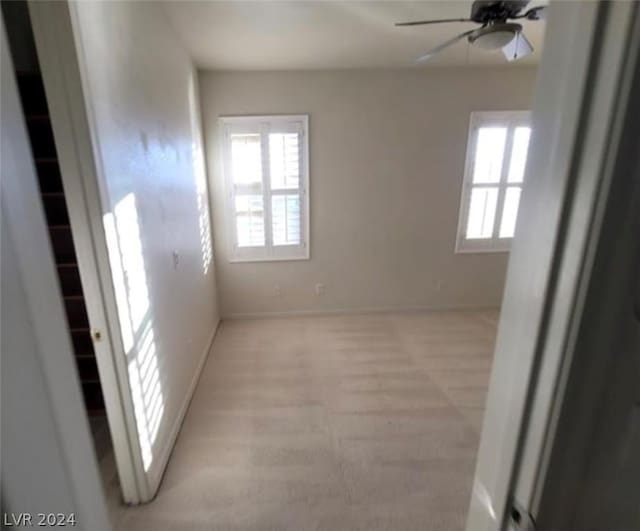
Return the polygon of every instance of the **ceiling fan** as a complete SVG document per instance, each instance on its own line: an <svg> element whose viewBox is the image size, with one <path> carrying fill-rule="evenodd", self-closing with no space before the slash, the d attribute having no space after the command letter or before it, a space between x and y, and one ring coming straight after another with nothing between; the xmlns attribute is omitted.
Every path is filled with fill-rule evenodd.
<svg viewBox="0 0 640 531"><path fill-rule="evenodd" d="M506 0L502 1L488 0L476 0L472 4L470 18L415 21L396 23L395 26L413 26L459 22L472 22L482 25L478 28L464 32L443 43L417 59L420 62L426 61L444 49L465 38L473 45L484 50L496 50L501 49L507 60L512 61L520 59L532 53L534 48L524 35L522 25L509 21L521 19L532 21L544 20L547 6L537 6L524 11L530 0Z"/></svg>

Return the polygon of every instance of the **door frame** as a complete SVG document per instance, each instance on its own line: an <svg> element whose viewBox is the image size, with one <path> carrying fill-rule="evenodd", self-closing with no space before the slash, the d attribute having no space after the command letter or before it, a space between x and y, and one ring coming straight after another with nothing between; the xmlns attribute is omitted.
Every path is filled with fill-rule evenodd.
<svg viewBox="0 0 640 531"><path fill-rule="evenodd" d="M605 162L620 144L614 133L620 94L624 93L624 78L632 21L639 11L635 2L552 2L533 108L533 133L519 220L510 258L485 417L466 531L499 531L509 525L513 529L532 529L548 462L549 446L553 437L578 323L586 310L584 300L587 282L591 277L594 246L600 234L603 205L607 198L610 181ZM516 509L518 522L510 521L512 509Z"/></svg>
<svg viewBox="0 0 640 531"><path fill-rule="evenodd" d="M628 150L629 135L634 134L631 126L637 119L638 104L634 100L633 83L640 59L640 6L637 2L605 4L601 17L600 42L593 79L588 120L585 124L580 159L576 161L575 170L578 181L566 239L571 248L580 249L582 254L574 253L564 260L559 281L573 277L572 272L576 270L574 290L557 293L545 346L542 352L536 384L533 390L527 431L524 435L520 459L513 484L513 499L517 505L528 507L531 515L538 516L543 489L547 488L551 451L560 434L560 413L565 406L569 379L583 378L573 359L578 353L583 359L588 353L578 347L584 332L585 322L593 321L594 344L601 344L608 332L595 323L604 321L600 313L603 309L589 306L587 300L595 285L611 285L627 283L627 276L612 279L602 278L602 270L596 267L596 260L606 242L617 239L620 250L615 256L617 270L623 274L626 262L631 263L634 242L624 230L614 232L606 217L607 210L615 209L618 215L624 212L614 193L620 188L618 173L622 162L632 168ZM598 387L607 383L605 371L590 375L594 398ZM627 305L627 301L619 298L619 294L626 290L618 288L609 292L608 308L614 308L616 303ZM625 187L625 200L637 197L638 187L632 187L634 175L626 174L630 185Z"/></svg>
<svg viewBox="0 0 640 531"><path fill-rule="evenodd" d="M597 164L591 173L579 170L589 157L603 157L608 146L608 126L616 93L627 35L618 25L638 6L623 2L552 3L533 113L533 132L527 175L535 175L524 188L518 227L512 248L499 329L467 530L502 530L511 500L517 471L520 478L528 477L532 493L541 460L523 458L525 438L543 440L548 431L554 393L542 405L540 422L536 421L533 401L534 391L540 398L539 373L542 361L559 369L564 359L574 308L566 302L579 300L579 288L584 269L576 269L584 260L603 185ZM90 142L93 123L84 104L82 75L78 68L71 12L66 2L30 2L30 9L67 197L72 227L91 326L103 336L95 345L123 495L130 504L146 498L148 487L143 468L124 357L117 354L122 352L120 329L102 221L97 159ZM545 454L540 444L529 450L539 457ZM530 508L529 501L522 499L526 510Z"/></svg>
<svg viewBox="0 0 640 531"><path fill-rule="evenodd" d="M14 510L27 512L36 526L37 516L36 511L57 510L67 518L74 518L79 529L112 530L85 411L58 279L38 186L36 171L6 34L4 16L0 16L0 64L2 72L2 110L1 130L2 155L1 204L3 249L9 249L7 282L15 282L24 311L18 311L26 318L17 329L2 330L4 347L20 349L33 344L33 352L1 352L4 366L5 356L19 359L19 370L9 376L20 386L41 380L42 386L37 392L27 389L25 394L29 396L28 407L3 391L4 408L12 408L16 417L24 415L24 411L37 411L51 418L52 429L32 417L22 420L23 429L10 435L31 448L19 457L20 486L8 481L2 487L3 519ZM28 456L45 447L51 453L39 456L45 460L57 455L59 462L49 462L44 472L40 460L29 461ZM58 477L47 476L40 484L38 478L45 472L53 473L59 471ZM50 490L51 481L62 492L61 497ZM70 501L69 507L59 507L60 501L66 498ZM5 255L2 260L4 282Z"/></svg>
<svg viewBox="0 0 640 531"><path fill-rule="evenodd" d="M92 143L94 128L89 106L85 105L84 81L78 55L83 51L76 43L73 6L66 2L44 2L29 0L29 9L52 125L81 279L104 399L122 497L125 503L138 504L149 500L150 491L143 464L124 350L103 219L101 180L98 176L100 155Z"/></svg>

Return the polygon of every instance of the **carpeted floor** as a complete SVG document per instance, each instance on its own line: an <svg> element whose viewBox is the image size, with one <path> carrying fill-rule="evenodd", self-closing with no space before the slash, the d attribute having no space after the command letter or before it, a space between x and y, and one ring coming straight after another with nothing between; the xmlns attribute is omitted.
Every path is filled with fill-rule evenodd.
<svg viewBox="0 0 640 531"><path fill-rule="evenodd" d="M497 320L497 312L432 312L227 321L221 325L156 499L146 506L116 509L114 519L117 530L277 530L456 531L464 528L490 368Z"/></svg>

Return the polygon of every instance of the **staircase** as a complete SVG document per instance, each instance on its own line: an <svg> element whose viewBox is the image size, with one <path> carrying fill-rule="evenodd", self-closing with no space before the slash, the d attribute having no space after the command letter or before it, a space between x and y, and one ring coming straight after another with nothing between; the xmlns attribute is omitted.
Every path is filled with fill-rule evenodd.
<svg viewBox="0 0 640 531"><path fill-rule="evenodd" d="M104 403L82 287L67 208L42 78L38 72L17 72L17 80L39 182L40 192L44 208L63 298L85 404L89 416L103 416L105 412Z"/></svg>

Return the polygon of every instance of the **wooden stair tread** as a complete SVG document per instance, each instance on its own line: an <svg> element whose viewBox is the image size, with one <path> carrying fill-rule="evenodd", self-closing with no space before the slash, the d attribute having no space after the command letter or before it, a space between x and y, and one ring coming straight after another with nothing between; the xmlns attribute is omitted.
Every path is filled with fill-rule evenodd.
<svg viewBox="0 0 640 531"><path fill-rule="evenodd" d="M47 221L51 244L54 254L74 352L75 361L81 381L84 403L89 416L102 416L105 412L104 402L90 330L76 256L54 138L42 77L39 72L16 71L18 86L32 151L37 172L41 198Z"/></svg>

